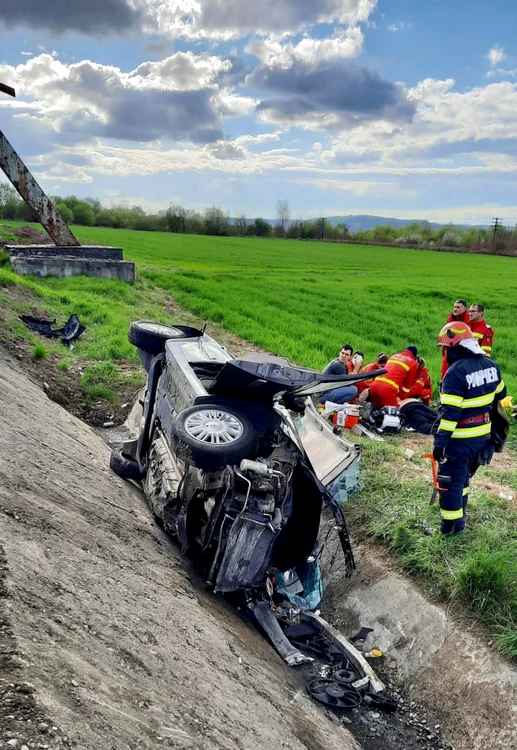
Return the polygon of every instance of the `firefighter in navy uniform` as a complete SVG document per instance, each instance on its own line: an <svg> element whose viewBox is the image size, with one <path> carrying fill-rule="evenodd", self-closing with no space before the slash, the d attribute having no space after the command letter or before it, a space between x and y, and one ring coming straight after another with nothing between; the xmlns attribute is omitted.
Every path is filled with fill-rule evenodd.
<svg viewBox="0 0 517 750"><path fill-rule="evenodd" d="M442 382L440 398L442 406L440 423L435 437L433 456L440 463L439 482L444 491L440 491L441 531L445 534L457 534L464 530L470 477L474 474L479 465L490 461L491 431L490 412L495 401L505 397L506 389L498 365L485 355L468 325L459 321L446 324L438 336L438 345L445 347L449 367Z"/></svg>

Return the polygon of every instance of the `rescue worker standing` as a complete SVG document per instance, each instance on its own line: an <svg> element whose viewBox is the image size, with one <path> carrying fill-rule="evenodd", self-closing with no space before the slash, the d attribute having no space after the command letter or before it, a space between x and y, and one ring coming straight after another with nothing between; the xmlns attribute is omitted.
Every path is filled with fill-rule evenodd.
<svg viewBox="0 0 517 750"><path fill-rule="evenodd" d="M492 353L494 334L493 328L484 320L484 306L478 303L474 303L469 310L469 316L470 318L469 325L475 337L478 341L484 353L490 357Z"/></svg>
<svg viewBox="0 0 517 750"><path fill-rule="evenodd" d="M408 346L403 352L392 355L384 366L388 373L376 378L370 387L370 400L374 409L380 409L386 406L399 406L399 399L406 399L417 377L419 368L416 358L418 349L414 346Z"/></svg>
<svg viewBox="0 0 517 750"><path fill-rule="evenodd" d="M470 318L467 301L464 299L458 299L454 304L453 309L447 319L446 323L457 322L463 322L469 325ZM442 350L442 358L441 379L443 379L448 368L448 366L445 347Z"/></svg>
<svg viewBox="0 0 517 750"><path fill-rule="evenodd" d="M485 456L491 444L491 429L490 412L495 401L505 397L506 389L498 365L484 354L468 325L462 322L453 322L445 325L438 335L438 345L445 347L449 368L441 385L440 401L442 405L441 420L435 437L433 457L440 462L439 483L444 490L440 492L441 530L444 534L457 534L464 530L470 478L481 464L486 462Z"/></svg>

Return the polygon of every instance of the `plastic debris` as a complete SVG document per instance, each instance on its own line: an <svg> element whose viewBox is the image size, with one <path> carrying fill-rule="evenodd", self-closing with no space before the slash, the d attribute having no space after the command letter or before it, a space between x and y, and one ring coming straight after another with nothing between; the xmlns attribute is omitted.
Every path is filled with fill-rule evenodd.
<svg viewBox="0 0 517 750"><path fill-rule="evenodd" d="M60 328L52 328L56 323L55 319L51 321L31 316L25 315L20 316L20 319L27 328L49 338L58 338L67 349L72 350L74 347L72 342L78 339L86 329L86 326L80 323L78 316L76 314L72 314L65 325Z"/></svg>

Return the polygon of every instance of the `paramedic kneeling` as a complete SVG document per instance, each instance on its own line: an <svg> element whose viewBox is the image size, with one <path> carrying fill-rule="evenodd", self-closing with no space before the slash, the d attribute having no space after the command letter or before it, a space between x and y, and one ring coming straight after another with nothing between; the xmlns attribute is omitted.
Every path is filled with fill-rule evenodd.
<svg viewBox="0 0 517 750"><path fill-rule="evenodd" d="M504 398L506 390L498 365L484 354L468 325L462 322L453 322L445 325L438 337L438 345L445 347L449 367L442 382L440 398L442 406L441 418L434 442L434 458L440 462L439 472L441 521L441 531L445 534L457 534L464 530L470 478L481 463L485 463L483 457L491 442L491 429L490 412L495 401Z"/></svg>

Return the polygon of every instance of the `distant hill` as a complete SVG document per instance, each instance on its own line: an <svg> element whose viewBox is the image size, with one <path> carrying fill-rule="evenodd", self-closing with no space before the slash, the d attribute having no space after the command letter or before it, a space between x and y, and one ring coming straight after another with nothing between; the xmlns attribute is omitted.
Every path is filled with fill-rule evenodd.
<svg viewBox="0 0 517 750"><path fill-rule="evenodd" d="M428 222L423 219L401 219L389 217L383 217L371 215L345 215L343 216L334 216L326 217L328 222L334 226L340 223L344 223L348 226L351 233L369 230L379 225L390 226L397 228L402 228L415 223L421 224L428 223L432 229L438 229L448 224L444 223ZM490 228L486 225L455 224L456 227L463 230L471 228L482 229ZM273 226L277 225L276 219L266 219L267 222ZM253 218L246 221L249 225L253 224ZM231 225L235 222L235 218L230 218ZM309 220L313 220L318 217L314 217Z"/></svg>
<svg viewBox="0 0 517 750"><path fill-rule="evenodd" d="M390 226L397 228L402 228L415 223L423 224L428 223L432 229L438 229L447 224L445 223L427 222L423 219L400 219L388 217L382 217L370 215L349 215L345 216L335 216L327 217L327 221L334 226L339 223L343 223L347 225L351 233L362 231L369 230L379 225ZM481 225L454 224L458 229L481 228L488 228L487 226Z"/></svg>

